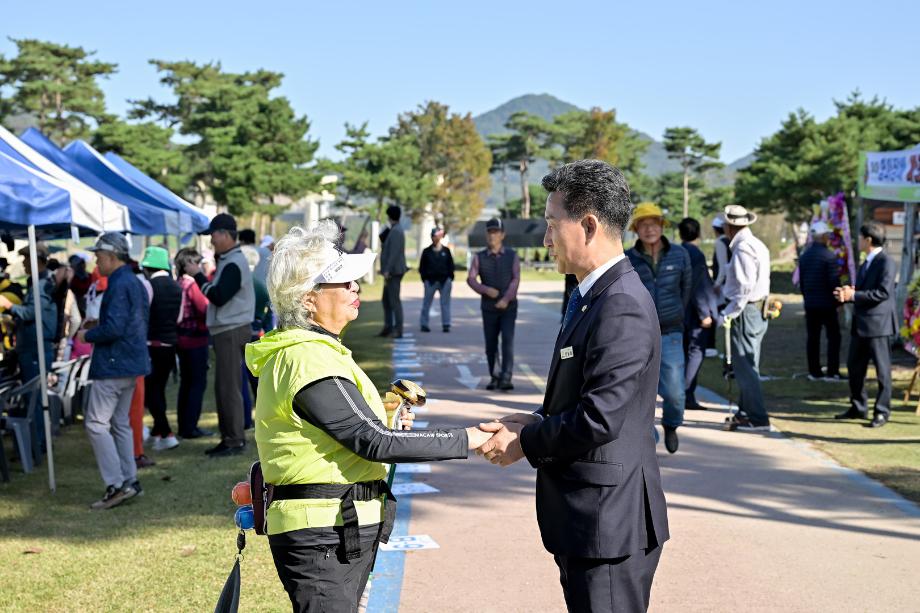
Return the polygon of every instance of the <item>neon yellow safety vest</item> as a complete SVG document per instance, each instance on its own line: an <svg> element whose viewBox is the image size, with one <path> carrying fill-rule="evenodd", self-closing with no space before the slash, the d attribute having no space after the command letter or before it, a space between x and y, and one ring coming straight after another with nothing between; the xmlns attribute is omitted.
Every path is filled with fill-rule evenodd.
<svg viewBox="0 0 920 613"><path fill-rule="evenodd" d="M302 329L274 330L259 340L246 346L245 357L248 368L260 380L255 411L255 438L265 482L277 485L300 484L345 484L386 479L387 465L363 459L343 446L321 429L300 418L293 410L293 398L302 388L315 381L334 376L352 381L376 416L384 423L388 423L386 411L374 385L352 358L351 351L331 336ZM270 505L267 515L268 534L277 534L300 529L343 525L339 499L277 500ZM382 498L370 501L355 501L359 525L370 525L383 521ZM353 411L343 398L342 411Z"/></svg>

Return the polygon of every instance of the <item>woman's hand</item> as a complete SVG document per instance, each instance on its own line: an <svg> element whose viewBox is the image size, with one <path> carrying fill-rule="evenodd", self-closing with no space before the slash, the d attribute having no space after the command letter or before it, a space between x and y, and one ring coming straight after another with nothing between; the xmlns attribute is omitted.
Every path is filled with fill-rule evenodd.
<svg viewBox="0 0 920 613"><path fill-rule="evenodd" d="M478 449L492 438L493 433L485 432L476 427L465 428L468 436L468 450L476 450Z"/></svg>
<svg viewBox="0 0 920 613"><path fill-rule="evenodd" d="M408 407L403 407L401 411L400 417L401 429L405 431L411 430L416 416L415 413L411 412Z"/></svg>

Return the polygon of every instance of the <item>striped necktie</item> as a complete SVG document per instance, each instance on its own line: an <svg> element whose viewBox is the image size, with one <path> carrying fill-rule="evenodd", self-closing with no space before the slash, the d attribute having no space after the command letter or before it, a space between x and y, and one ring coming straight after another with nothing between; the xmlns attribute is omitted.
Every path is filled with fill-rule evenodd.
<svg viewBox="0 0 920 613"><path fill-rule="evenodd" d="M573 317L580 305L582 298L579 288L576 287L571 294L563 320L562 330L564 330Z"/></svg>

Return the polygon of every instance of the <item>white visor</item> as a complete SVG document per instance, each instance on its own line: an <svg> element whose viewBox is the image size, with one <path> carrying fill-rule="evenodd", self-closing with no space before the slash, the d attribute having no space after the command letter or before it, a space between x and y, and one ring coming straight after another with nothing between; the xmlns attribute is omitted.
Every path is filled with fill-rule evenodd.
<svg viewBox="0 0 920 613"><path fill-rule="evenodd" d="M355 281L369 273L372 269L376 257L376 253L350 254L340 253L337 258L324 269L314 280L315 284L328 283L341 283Z"/></svg>

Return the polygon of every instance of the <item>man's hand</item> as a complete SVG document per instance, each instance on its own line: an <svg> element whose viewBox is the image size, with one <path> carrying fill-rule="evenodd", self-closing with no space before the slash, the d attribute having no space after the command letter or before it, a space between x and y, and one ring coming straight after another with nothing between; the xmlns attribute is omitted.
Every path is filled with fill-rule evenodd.
<svg viewBox="0 0 920 613"><path fill-rule="evenodd" d="M504 310L508 308L508 303L506 300L502 299L497 302L496 301L495 307L500 310Z"/></svg>
<svg viewBox="0 0 920 613"><path fill-rule="evenodd" d="M855 294L855 287L851 285L836 288L833 293L835 298L840 302L844 303L853 301Z"/></svg>
<svg viewBox="0 0 920 613"><path fill-rule="evenodd" d="M498 422L503 424L510 423L516 423L524 426L542 421L542 418L538 415L533 413L515 412L501 418Z"/></svg>
<svg viewBox="0 0 920 613"><path fill-rule="evenodd" d="M475 450L479 453L478 449L488 442L493 436L491 432L486 432L478 428L472 428L465 428L468 436L468 450Z"/></svg>
<svg viewBox="0 0 920 613"><path fill-rule="evenodd" d="M710 316L708 316L702 320L700 324L702 328L707 329L712 327L714 322L713 323L713 318Z"/></svg>
<svg viewBox="0 0 920 613"><path fill-rule="evenodd" d="M505 467L517 462L524 457L519 438L520 431L524 428L523 424L512 422L491 422L480 424L479 429L494 434L488 442L477 449L477 453L482 455L492 463Z"/></svg>
<svg viewBox="0 0 920 613"><path fill-rule="evenodd" d="M10 309L13 305L11 301L5 297L4 296L0 296L0 309L6 310Z"/></svg>
<svg viewBox="0 0 920 613"><path fill-rule="evenodd" d="M485 292L486 296L492 299L496 299L501 295L498 289L490 287L486 287Z"/></svg>

